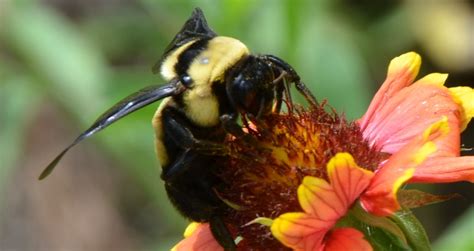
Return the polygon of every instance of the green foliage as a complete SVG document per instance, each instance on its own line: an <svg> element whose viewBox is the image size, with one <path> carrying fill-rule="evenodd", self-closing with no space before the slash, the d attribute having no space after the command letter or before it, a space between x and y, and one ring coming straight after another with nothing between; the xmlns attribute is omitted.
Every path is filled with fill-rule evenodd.
<svg viewBox="0 0 474 251"><path fill-rule="evenodd" d="M474 207L470 206L472 207L468 210L452 224L448 228L445 235L442 236L439 240L434 243L433 248L434 251L455 250L466 251L470 250L474 250L474 243L473 239L474 227Z"/></svg>
<svg viewBox="0 0 474 251"><path fill-rule="evenodd" d="M414 250L419 251L427 251L431 250L430 241L427 235L423 226L415 216L409 209L402 209L390 217L403 231L408 241L409 246Z"/></svg>

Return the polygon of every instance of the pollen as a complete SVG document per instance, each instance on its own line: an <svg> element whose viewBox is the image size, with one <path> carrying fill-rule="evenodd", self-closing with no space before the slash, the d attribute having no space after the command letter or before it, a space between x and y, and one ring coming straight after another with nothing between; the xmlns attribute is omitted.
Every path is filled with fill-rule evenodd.
<svg viewBox="0 0 474 251"><path fill-rule="evenodd" d="M232 150L232 154L218 174L226 184L217 190L220 197L230 205L228 210L225 214L224 220L236 236L243 237L238 249L252 248L252 250L283 250L287 249L272 236L268 228L258 224L246 224L259 217L275 218L283 213L301 211L297 198L297 189L305 176L310 176L327 179L326 165L329 160L338 153L345 152L350 153L359 166L371 171L375 170L382 161L388 158L388 154L383 153L372 147L364 140L359 127L355 122L348 122L344 117L337 114L323 105L310 108L295 107L293 111L287 114L272 114L256 122L254 126L249 126L247 130L254 140L229 138L226 143Z"/></svg>

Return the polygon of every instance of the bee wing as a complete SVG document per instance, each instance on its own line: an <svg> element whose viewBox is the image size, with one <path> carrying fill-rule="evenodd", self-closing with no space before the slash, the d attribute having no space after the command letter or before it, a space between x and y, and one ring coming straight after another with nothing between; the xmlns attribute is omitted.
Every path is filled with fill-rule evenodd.
<svg viewBox="0 0 474 251"><path fill-rule="evenodd" d="M43 171L39 177L40 180L45 178L50 174L61 159L68 151L71 148L83 140L91 136L127 115L150 104L166 97L176 95L184 91L184 86L179 81L173 80L173 81L164 86L155 85L146 87L134 93L123 99L102 114L88 129L83 132L68 146L60 153L56 157Z"/></svg>
<svg viewBox="0 0 474 251"><path fill-rule="evenodd" d="M195 8L190 17L185 23L179 32L175 36L171 42L166 48L163 54L161 59L152 67L152 72L156 74L160 71L161 64L166 57L173 51L187 43L193 40L205 38L211 38L217 36L217 35L208 25L205 17L203 11L199 8Z"/></svg>

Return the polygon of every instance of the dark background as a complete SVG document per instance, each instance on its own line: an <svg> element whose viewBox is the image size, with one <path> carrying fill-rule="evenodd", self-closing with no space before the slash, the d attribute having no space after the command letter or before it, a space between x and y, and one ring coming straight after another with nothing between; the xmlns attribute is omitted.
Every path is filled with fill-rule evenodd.
<svg viewBox="0 0 474 251"><path fill-rule="evenodd" d="M161 78L151 73L150 68L196 6L203 9L211 26L218 34L240 38L252 51L278 55L294 66L319 99L327 98L330 104L353 120L363 115L372 96L385 77L386 69L391 58L411 50L417 51L423 58L420 76L432 72L449 72L448 85L472 85L474 81L474 5L472 1L441 0L414 1L324 0L315 1L227 0L222 1L80 0L0 0L0 250L167 250L179 240L186 223L173 209L165 196L158 163L154 154L153 135L150 121L157 104L128 117L90 140L78 146L64 158L53 175L41 182L36 180L43 167L68 143L103 111L119 99L146 85L162 82ZM474 250L472 236L474 232L473 185L465 183L420 187L437 194L460 193L464 198L426 207L415 211L425 226L436 250ZM473 125L462 135L465 148L474 147ZM472 155L473 151L465 150L464 154Z"/></svg>

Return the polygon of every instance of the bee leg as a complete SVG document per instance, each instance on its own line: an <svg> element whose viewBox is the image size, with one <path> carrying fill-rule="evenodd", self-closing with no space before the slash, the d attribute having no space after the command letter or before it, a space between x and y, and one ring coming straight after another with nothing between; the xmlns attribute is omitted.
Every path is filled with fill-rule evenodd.
<svg viewBox="0 0 474 251"><path fill-rule="evenodd" d="M243 143L249 146L254 149L258 151L245 151L245 153L240 153L233 157L238 157L243 159L247 159L249 161L253 161L264 162L265 160L260 153L263 152L271 152L271 150L262 146L258 140L252 135L243 131L241 126L236 122L236 114L225 114L220 117L220 119L225 131L231 134L237 138L243 141Z"/></svg>
<svg viewBox="0 0 474 251"><path fill-rule="evenodd" d="M244 138L249 135L243 131L241 126L237 123L237 115L234 113L230 114L224 114L220 116L220 120L222 124L225 131L231 134L237 138Z"/></svg>
<svg viewBox="0 0 474 251"><path fill-rule="evenodd" d="M310 104L311 106L315 107L319 106L317 101L315 97L304 83L300 81L296 81L295 84L296 89L301 93Z"/></svg>
<svg viewBox="0 0 474 251"><path fill-rule="evenodd" d="M285 87L284 82L278 79L278 80L273 82L277 85L275 90L276 94L276 101L273 108L273 113L280 113L283 100L283 94L285 90Z"/></svg>
<svg viewBox="0 0 474 251"><path fill-rule="evenodd" d="M165 182L165 187L170 199L180 212L184 212L184 216L189 218L197 222L206 222L218 212L222 208L228 207L218 196L214 188L220 181L218 177L211 173L206 173L205 170L209 168L213 168L213 164L204 160L210 159L190 150L185 152L169 166L165 167L161 177Z"/></svg>
<svg viewBox="0 0 474 251"><path fill-rule="evenodd" d="M270 133L271 134L270 130L269 125L265 123L260 119L259 119L255 116L251 114L247 114L246 116L258 129L258 134L262 136L264 138L269 138L271 137Z"/></svg>
<svg viewBox="0 0 474 251"><path fill-rule="evenodd" d="M204 140L196 139L191 131L185 126L174 118L174 116L164 116L163 122L164 124L165 132L179 148L186 149L190 149L201 154L205 155L209 155L226 156L230 154L230 149L223 144L216 143L209 141Z"/></svg>
<svg viewBox="0 0 474 251"><path fill-rule="evenodd" d="M296 89L302 94L309 103L310 105L314 107L318 106L318 102L314 96L304 83L301 81L299 76L295 70L287 63L283 60L275 56L271 55L263 55L259 57L261 57L268 62L272 64L276 68L287 72L289 76L288 78L289 82L294 82L295 84Z"/></svg>
<svg viewBox="0 0 474 251"><path fill-rule="evenodd" d="M223 114L225 115L221 115L220 120L223 126L224 130L232 135L237 138L242 140L246 143L253 146L258 146L258 141L251 134L244 132L241 126L237 122L237 115L235 114Z"/></svg>
<svg viewBox="0 0 474 251"><path fill-rule="evenodd" d="M229 230L223 221L221 217L217 216L211 217L211 218L209 222L211 231L213 235L220 245L227 251L235 251L236 249L236 245L232 236Z"/></svg>
<svg viewBox="0 0 474 251"><path fill-rule="evenodd" d="M180 174L184 173L195 158L197 154L187 149L179 155L177 159L164 169L161 175L162 180L167 181L171 181L180 176Z"/></svg>

